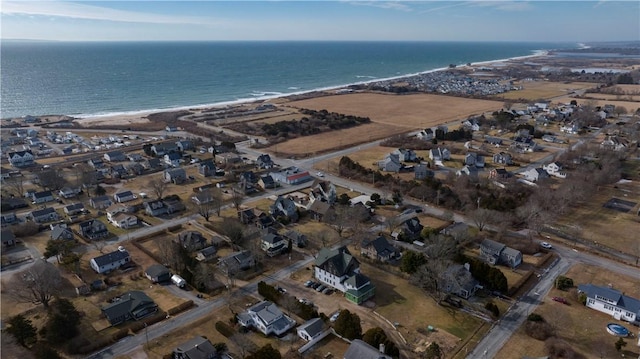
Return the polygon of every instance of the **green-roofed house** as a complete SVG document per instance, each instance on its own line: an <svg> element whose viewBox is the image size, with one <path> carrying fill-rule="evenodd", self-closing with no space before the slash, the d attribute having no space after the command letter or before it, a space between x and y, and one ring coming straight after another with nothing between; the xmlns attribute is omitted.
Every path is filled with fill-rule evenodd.
<svg viewBox="0 0 640 359"><path fill-rule="evenodd" d="M353 303L360 304L371 298L375 293L375 287L371 282L368 277L360 273L359 263L357 259L351 255L347 248L343 246L337 249L322 248L317 257L315 263L315 277L322 283L338 290L344 293L346 298Z"/></svg>

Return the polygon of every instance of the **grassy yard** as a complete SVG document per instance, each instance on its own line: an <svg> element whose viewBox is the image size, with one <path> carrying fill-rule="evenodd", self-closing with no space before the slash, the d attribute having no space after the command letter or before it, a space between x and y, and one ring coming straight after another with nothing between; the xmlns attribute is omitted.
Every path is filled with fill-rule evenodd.
<svg viewBox="0 0 640 359"><path fill-rule="evenodd" d="M532 101L539 99L551 98L571 93L577 90L592 88L594 87L594 83L581 83L579 82L573 83L555 82L543 81L524 81L513 84L516 86L522 86L523 90L511 91L501 95L504 99L526 99Z"/></svg>
<svg viewBox="0 0 640 359"><path fill-rule="evenodd" d="M406 280L391 273L362 262L361 267L362 273L370 277L376 286L375 311L392 322L396 322L400 324L399 330L410 345L418 346L425 341L431 341L428 337L418 332L419 328L426 329L428 325L435 327L437 332L447 332L440 335L441 345L445 345L445 351L448 352L457 345L459 341L471 335L481 323L479 319L460 312L450 311L444 307L436 304L436 302Z"/></svg>
<svg viewBox="0 0 640 359"><path fill-rule="evenodd" d="M615 352L614 343L617 339L606 332L606 324L617 321L608 315L585 307L578 300L574 290L564 291L552 289L543 302L535 311L543 316L551 325L555 327L557 336L568 343L575 350L582 354L587 358L607 358L620 357L620 353ZM636 298L640 297L640 282L631 278L621 276L598 267L579 264L574 266L565 275L573 279L575 285L590 283L604 286L614 282L614 288ZM508 359L527 355L532 357L547 355L543 342L530 338L521 327L512 337L497 355L497 359ZM627 340L628 344L624 353L626 357L637 357L640 352L634 344L636 338ZM550 300L555 296L561 296L567 299L571 305L565 305ZM633 332L634 327L627 324L621 323Z"/></svg>

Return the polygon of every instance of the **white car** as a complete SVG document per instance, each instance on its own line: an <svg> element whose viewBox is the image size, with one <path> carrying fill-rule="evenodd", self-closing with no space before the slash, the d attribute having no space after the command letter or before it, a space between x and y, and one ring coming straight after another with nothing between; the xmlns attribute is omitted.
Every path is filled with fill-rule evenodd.
<svg viewBox="0 0 640 359"><path fill-rule="evenodd" d="M552 249L552 245L550 243L546 242L541 242L540 245L543 248L548 249Z"/></svg>
<svg viewBox="0 0 640 359"><path fill-rule="evenodd" d="M340 314L340 311L339 311L335 313L330 317L330 322L335 322L338 318Z"/></svg>
<svg viewBox="0 0 640 359"><path fill-rule="evenodd" d="M319 177L324 177L324 173L322 172L318 172L315 174Z"/></svg>

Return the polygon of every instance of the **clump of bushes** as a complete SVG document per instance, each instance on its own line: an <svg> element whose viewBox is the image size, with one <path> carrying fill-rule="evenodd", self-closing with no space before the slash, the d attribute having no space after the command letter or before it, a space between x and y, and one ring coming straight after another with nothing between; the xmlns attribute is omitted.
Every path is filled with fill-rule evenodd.
<svg viewBox="0 0 640 359"><path fill-rule="evenodd" d="M575 285L574 284L572 279L564 276L558 276L555 282L555 283L556 288L563 291L571 288Z"/></svg>
<svg viewBox="0 0 640 359"><path fill-rule="evenodd" d="M553 336L554 336L554 330L552 326L544 320L544 319L541 315L534 313L529 315L525 324L525 333L531 337L538 340L545 340Z"/></svg>
<svg viewBox="0 0 640 359"><path fill-rule="evenodd" d="M485 306L485 310L486 308L493 316L495 318L499 317L500 313L499 309L496 304L492 302L488 302Z"/></svg>
<svg viewBox="0 0 640 359"><path fill-rule="evenodd" d="M216 321L215 326L216 330L226 337L229 338L234 335L234 331L235 332L233 328L227 324L221 321Z"/></svg>

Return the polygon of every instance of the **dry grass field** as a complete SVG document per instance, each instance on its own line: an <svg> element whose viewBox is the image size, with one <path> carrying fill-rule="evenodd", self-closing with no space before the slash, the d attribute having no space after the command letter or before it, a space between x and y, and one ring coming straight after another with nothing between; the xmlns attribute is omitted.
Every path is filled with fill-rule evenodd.
<svg viewBox="0 0 640 359"><path fill-rule="evenodd" d="M608 315L585 307L577 301L577 297L572 290L565 292L553 288L549 294L535 312L540 314L551 324L555 327L557 336L569 343L574 349L582 354L587 358L607 358L620 357L620 353L615 352L614 343L618 339L608 334L605 327L607 323L618 322ZM640 283L636 280L606 271L599 267L583 265L576 265L570 269L566 275L574 280L575 285L587 283L605 286L613 282L615 288L632 297L640 298ZM511 338L498 354L496 359L505 359L518 358L527 355L533 357L542 356L547 354L544 348L544 342L533 339L526 335L521 327ZM625 357L637 357L640 352L634 344L637 338L627 340ZM565 305L550 300L555 296L562 296L569 300L570 305ZM633 332L635 328L627 324L621 323Z"/></svg>
<svg viewBox="0 0 640 359"><path fill-rule="evenodd" d="M320 110L325 109L332 112L368 117L375 123L383 123L405 128L410 130L430 127L460 119L465 119L472 114L480 114L487 111L494 111L502 107L502 102L470 99L448 96L428 94L397 95L393 94L369 93L355 93L341 95L327 96L292 102L286 104L293 107Z"/></svg>
<svg viewBox="0 0 640 359"><path fill-rule="evenodd" d="M551 99L560 96L572 94L574 91L587 89L595 87L595 84L578 82L572 83L541 81L520 81L513 84L516 86L522 86L523 90L511 91L501 95L505 99L517 100L518 99L525 99L530 101L534 101L540 99Z"/></svg>
<svg viewBox="0 0 640 359"><path fill-rule="evenodd" d="M349 146L388 137L394 135L463 119L471 115L497 110L502 107L502 103L496 101L480 100L428 94L401 95L373 93L348 94L327 96L289 102L285 104L294 108L305 108L317 110L325 109L334 112L365 117L370 117L372 123L345 130L328 132L317 135L298 138L268 148L269 151L292 155L306 155Z"/></svg>
<svg viewBox="0 0 640 359"><path fill-rule="evenodd" d="M592 243L602 244L623 252L635 255L640 255L640 245L637 234L640 227L640 217L636 215L640 205L640 183L635 179L633 182L616 184L602 187L597 191L593 193L589 200L571 209L568 214L558 219L557 223L558 227L573 235L577 235ZM603 206L611 197L637 203L627 214Z"/></svg>

